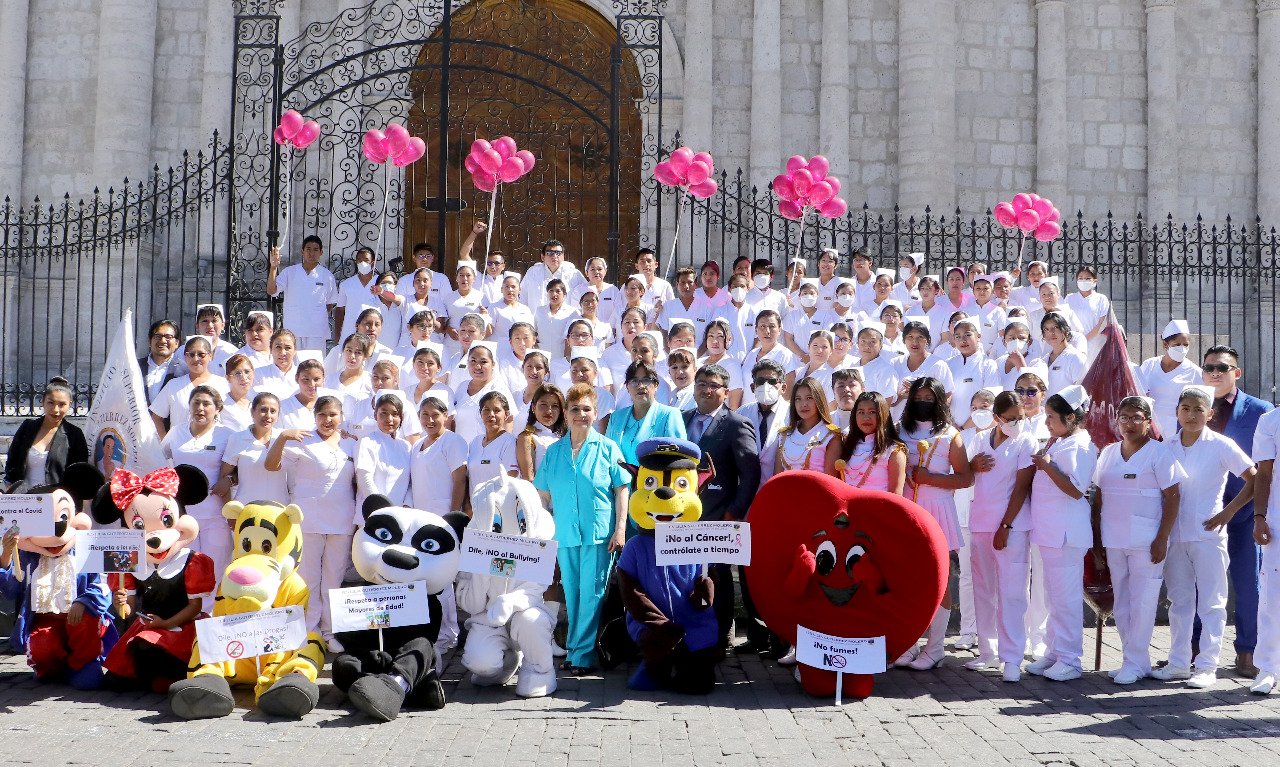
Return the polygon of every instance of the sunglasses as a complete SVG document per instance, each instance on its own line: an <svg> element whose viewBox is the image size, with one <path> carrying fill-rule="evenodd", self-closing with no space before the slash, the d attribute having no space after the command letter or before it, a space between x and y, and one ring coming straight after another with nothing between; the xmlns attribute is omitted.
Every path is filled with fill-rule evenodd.
<svg viewBox="0 0 1280 767"><path fill-rule="evenodd" d="M755 386L772 385L777 386L779 383L779 379L773 378L758 378L754 379Z"/></svg>
<svg viewBox="0 0 1280 767"><path fill-rule="evenodd" d="M1210 363L1202 366L1202 370L1207 373L1226 373L1237 368L1237 366L1225 363Z"/></svg>
<svg viewBox="0 0 1280 767"><path fill-rule="evenodd" d="M1013 391L1017 394L1026 397L1033 397L1038 395L1042 392L1037 388L1015 388Z"/></svg>

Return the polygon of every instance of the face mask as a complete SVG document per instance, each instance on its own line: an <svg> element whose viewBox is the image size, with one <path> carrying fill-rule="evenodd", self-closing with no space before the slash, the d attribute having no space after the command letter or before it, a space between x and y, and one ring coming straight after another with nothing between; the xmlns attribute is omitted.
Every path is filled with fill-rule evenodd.
<svg viewBox="0 0 1280 767"><path fill-rule="evenodd" d="M732 299L735 302L740 303L744 301L748 291L747 288L739 287L738 288L734 288L729 291Z"/></svg>
<svg viewBox="0 0 1280 767"><path fill-rule="evenodd" d="M836 296L835 301L841 308L847 309L853 306L855 298L852 294L840 294Z"/></svg>
<svg viewBox="0 0 1280 767"><path fill-rule="evenodd" d="M761 404L770 407L777 403L780 398L780 392L778 388L772 384L765 384L756 388L756 393L757 401Z"/></svg>
<svg viewBox="0 0 1280 767"><path fill-rule="evenodd" d="M907 280L912 276L913 270L906 267L899 267L898 272L898 276L903 282Z"/></svg>
<svg viewBox="0 0 1280 767"><path fill-rule="evenodd" d="M1020 339L1014 339L1006 342L1006 349L1011 353L1021 353L1025 348L1025 342Z"/></svg>
<svg viewBox="0 0 1280 767"><path fill-rule="evenodd" d="M372 271L372 264L362 261L357 263L357 270L360 275L369 275Z"/></svg>
<svg viewBox="0 0 1280 767"><path fill-rule="evenodd" d="M986 410L974 410L971 414L971 419L975 426L980 430L985 430L989 428L994 421L994 415L992 411Z"/></svg>
<svg viewBox="0 0 1280 767"><path fill-rule="evenodd" d="M927 402L917 401L909 403L908 407L913 417L918 421L932 421L936 418L937 404L934 402Z"/></svg>
<svg viewBox="0 0 1280 767"><path fill-rule="evenodd" d="M1000 427L1003 434L1008 437L1017 437L1024 429L1025 419L1021 419L1017 421L1002 423Z"/></svg>
<svg viewBox="0 0 1280 767"><path fill-rule="evenodd" d="M1093 280L1078 280L1076 284L1079 291L1084 292L1089 292L1095 290L1097 283Z"/></svg>
<svg viewBox="0 0 1280 767"><path fill-rule="evenodd" d="M805 295L800 297L799 301L802 307L809 308L815 307L818 301L817 297L813 295Z"/></svg>
<svg viewBox="0 0 1280 767"><path fill-rule="evenodd" d="M1168 347L1167 352L1168 356L1176 362L1181 362L1185 360L1189 347L1185 345L1177 345Z"/></svg>
<svg viewBox="0 0 1280 767"><path fill-rule="evenodd" d="M768 275L757 275L753 277L753 283L757 289L763 290L769 287L771 280Z"/></svg>

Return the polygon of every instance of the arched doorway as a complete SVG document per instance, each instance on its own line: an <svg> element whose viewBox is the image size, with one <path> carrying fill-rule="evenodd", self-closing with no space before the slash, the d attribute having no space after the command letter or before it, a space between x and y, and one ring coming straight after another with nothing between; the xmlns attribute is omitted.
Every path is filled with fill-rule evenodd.
<svg viewBox="0 0 1280 767"><path fill-rule="evenodd" d="M489 195L476 190L461 163L474 139L509 135L539 159L535 169L517 183L502 187L495 216L492 248L506 253L509 267L522 270L537 260L542 242L550 238L564 241L569 258L580 265L589 257L610 255L610 165L618 163L617 215L618 253L628 253L638 245L641 197L642 126L637 101L642 91L637 66L624 51L616 85L612 80L612 59L619 32L612 21L579 0L476 0L453 13L448 73L449 117L446 194L440 195L438 169L415 175L405 191L405 251L419 241L437 243L440 215L446 216L444 266L451 271L458 249L475 221L487 218ZM411 84L410 131L428 140L427 157L439 159L443 45L424 45ZM433 210L441 197L462 200L465 210L441 213ZM473 254L478 260L484 256L482 238Z"/></svg>

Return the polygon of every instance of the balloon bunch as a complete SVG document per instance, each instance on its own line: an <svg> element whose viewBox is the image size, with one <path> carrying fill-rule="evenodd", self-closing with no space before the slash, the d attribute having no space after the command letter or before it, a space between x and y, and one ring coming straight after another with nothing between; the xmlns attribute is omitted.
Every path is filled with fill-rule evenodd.
<svg viewBox="0 0 1280 767"><path fill-rule="evenodd" d="M803 232L809 214L815 211L825 218L832 219L844 216L848 210L847 203L838 196L841 186L838 178L829 175L829 160L820 154L807 159L800 155L789 157L786 163L786 172L775 177L772 186L774 193L779 199L778 207L780 215L790 220L800 221L800 234L795 255L799 257L803 243Z"/></svg>
<svg viewBox="0 0 1280 767"><path fill-rule="evenodd" d="M662 185L679 189L673 240L666 270L668 278L674 264L680 232L683 208L686 200L686 193L700 199L707 199L716 194L718 190L718 183L713 179L714 171L714 160L709 152L699 152L695 154L691 148L682 146L672 152L669 158L656 164L653 173L654 178Z"/></svg>
<svg viewBox="0 0 1280 767"><path fill-rule="evenodd" d="M992 213L999 224L1006 229L1017 229L1022 232L1017 263L1017 268L1021 268L1023 247L1028 235L1033 235L1036 240L1042 242L1050 242L1058 238L1062 233L1060 212L1048 198L1043 198L1034 193L1017 193L1009 202L1001 202L994 206Z"/></svg>
<svg viewBox="0 0 1280 767"><path fill-rule="evenodd" d="M316 120L306 120L297 110L289 109L282 114L281 118L272 135L274 142L286 150L286 176L289 186L289 194L283 205L283 217L285 221L285 241L280 244L282 249L287 248L287 239L289 215L293 197L293 174L294 150L303 151L321 136L323 130Z"/></svg>
<svg viewBox="0 0 1280 767"><path fill-rule="evenodd" d="M404 126L399 124L388 124L385 130L371 129L364 134L362 146L365 158L371 163L377 165L391 162L396 168L402 168L420 159L425 155L426 147L424 140L419 137L412 136Z"/></svg>
<svg viewBox="0 0 1280 767"><path fill-rule="evenodd" d="M478 190L491 194L486 235L486 256L489 252L493 229L493 222L499 186L504 183L513 183L531 171L537 162L531 151L519 149L515 140L509 136L502 136L491 142L481 138L474 140L468 155L464 160L464 166L471 175L473 183Z"/></svg>

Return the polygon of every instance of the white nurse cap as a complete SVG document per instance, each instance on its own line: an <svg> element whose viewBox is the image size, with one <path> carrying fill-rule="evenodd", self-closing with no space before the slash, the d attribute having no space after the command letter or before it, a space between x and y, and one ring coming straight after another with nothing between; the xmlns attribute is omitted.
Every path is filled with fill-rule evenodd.
<svg viewBox="0 0 1280 767"><path fill-rule="evenodd" d="M1168 339L1175 336L1184 334L1189 335L1190 331L1188 322L1184 319L1176 319L1170 321L1163 329L1161 335L1162 340Z"/></svg>
<svg viewBox="0 0 1280 767"><path fill-rule="evenodd" d="M1089 395L1082 385L1075 384L1066 387L1057 393L1074 410L1078 410L1086 406L1090 399Z"/></svg>

